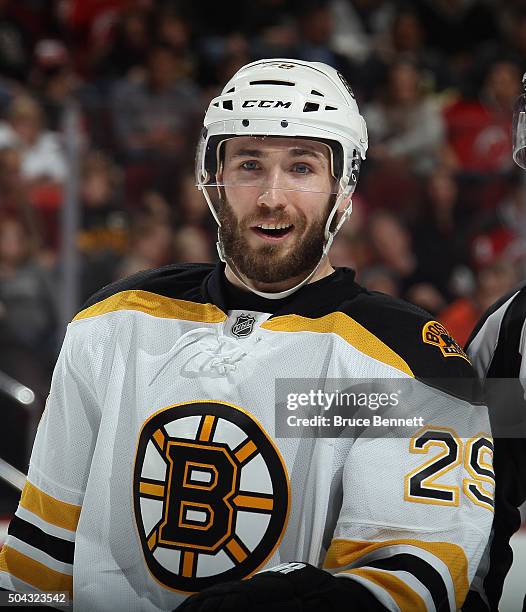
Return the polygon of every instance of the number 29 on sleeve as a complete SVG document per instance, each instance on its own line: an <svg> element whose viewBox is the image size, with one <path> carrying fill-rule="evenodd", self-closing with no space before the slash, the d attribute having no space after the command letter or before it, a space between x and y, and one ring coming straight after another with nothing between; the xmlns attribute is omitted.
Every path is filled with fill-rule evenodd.
<svg viewBox="0 0 526 612"><path fill-rule="evenodd" d="M493 450L493 442L488 434L480 433L464 442L452 428L427 426L418 431L410 440L409 452L432 456L405 476L404 487L404 500L412 502L451 506L459 506L461 491L465 494L473 503L493 511L494 507L494 490L495 480L492 466ZM458 485L446 484L443 477L448 473L463 467L469 476L462 479L462 491Z"/></svg>

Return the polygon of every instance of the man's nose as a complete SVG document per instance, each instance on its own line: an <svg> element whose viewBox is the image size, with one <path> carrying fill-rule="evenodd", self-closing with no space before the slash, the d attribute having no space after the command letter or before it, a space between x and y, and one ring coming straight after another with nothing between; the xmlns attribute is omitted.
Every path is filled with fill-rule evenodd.
<svg viewBox="0 0 526 612"><path fill-rule="evenodd" d="M266 188L260 195L257 202L259 206L273 208L283 208L287 205L286 192L283 188Z"/></svg>
<svg viewBox="0 0 526 612"><path fill-rule="evenodd" d="M284 180L286 179L280 171L275 171L267 176L266 184L262 185L261 192L258 198L258 205L262 206L266 206L274 208L283 207L287 204L287 190Z"/></svg>

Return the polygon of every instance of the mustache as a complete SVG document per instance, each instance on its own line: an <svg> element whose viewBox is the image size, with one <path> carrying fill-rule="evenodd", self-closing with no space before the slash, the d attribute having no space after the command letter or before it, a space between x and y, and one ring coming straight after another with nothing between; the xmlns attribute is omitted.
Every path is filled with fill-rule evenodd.
<svg viewBox="0 0 526 612"><path fill-rule="evenodd" d="M302 221L300 218L296 219L292 219L289 215L285 215L274 212L270 212L267 214L253 214L241 219L241 225L244 227L251 227L263 223L265 223L271 220L278 224L289 224L297 226L302 226Z"/></svg>

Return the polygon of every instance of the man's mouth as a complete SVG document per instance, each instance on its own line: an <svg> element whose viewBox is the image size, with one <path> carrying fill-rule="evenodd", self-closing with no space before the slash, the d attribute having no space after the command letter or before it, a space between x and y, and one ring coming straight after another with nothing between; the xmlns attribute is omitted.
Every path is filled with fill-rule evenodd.
<svg viewBox="0 0 526 612"><path fill-rule="evenodd" d="M250 228L259 236L267 240L276 241L281 240L291 234L294 228L294 225L289 223L262 223Z"/></svg>

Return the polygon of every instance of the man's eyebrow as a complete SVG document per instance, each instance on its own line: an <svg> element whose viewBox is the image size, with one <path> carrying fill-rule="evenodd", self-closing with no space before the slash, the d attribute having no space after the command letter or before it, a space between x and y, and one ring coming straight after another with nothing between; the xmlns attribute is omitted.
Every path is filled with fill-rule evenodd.
<svg viewBox="0 0 526 612"><path fill-rule="evenodd" d="M326 157L320 152L313 149L297 147L290 150L290 154L295 157L312 157L326 162Z"/></svg>
<svg viewBox="0 0 526 612"><path fill-rule="evenodd" d="M261 158L265 157L265 153L258 149L239 149L230 155L231 158L242 157L250 157Z"/></svg>
<svg viewBox="0 0 526 612"><path fill-rule="evenodd" d="M320 152L313 149L300 147L296 147L289 150L290 155L293 157L309 157L323 161L327 161L325 156ZM248 149L244 148L236 151L231 154L231 158L245 157L262 158L266 157L266 153L259 149Z"/></svg>

